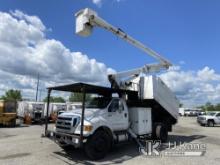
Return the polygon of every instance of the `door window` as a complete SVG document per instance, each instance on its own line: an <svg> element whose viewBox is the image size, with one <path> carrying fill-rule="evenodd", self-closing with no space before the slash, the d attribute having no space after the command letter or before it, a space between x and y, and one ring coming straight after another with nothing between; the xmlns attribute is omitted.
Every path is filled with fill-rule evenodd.
<svg viewBox="0 0 220 165"><path fill-rule="evenodd" d="M119 111L119 112L124 110L124 107L122 102L118 99L114 99L111 103L108 110L110 112L114 112Z"/></svg>

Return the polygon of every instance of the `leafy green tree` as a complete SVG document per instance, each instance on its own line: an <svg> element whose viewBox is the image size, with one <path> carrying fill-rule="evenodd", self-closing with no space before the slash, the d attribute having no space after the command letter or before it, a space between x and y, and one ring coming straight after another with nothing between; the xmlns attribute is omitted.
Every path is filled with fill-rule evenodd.
<svg viewBox="0 0 220 165"><path fill-rule="evenodd" d="M83 99L83 93L71 93L69 97L69 101L72 102L81 102ZM90 100L91 98L91 94L86 94L86 100Z"/></svg>
<svg viewBox="0 0 220 165"><path fill-rule="evenodd" d="M207 111L215 111L215 109L214 105L213 105L209 102L208 101L205 105L206 112Z"/></svg>
<svg viewBox="0 0 220 165"><path fill-rule="evenodd" d="M195 108L202 109L202 111L206 111L206 107L204 105L200 106L199 106Z"/></svg>
<svg viewBox="0 0 220 165"><path fill-rule="evenodd" d="M64 103L65 103L65 99L61 97L55 97L51 96L50 98L50 102ZM47 102L47 97L45 97L43 101L46 102Z"/></svg>
<svg viewBox="0 0 220 165"><path fill-rule="evenodd" d="M215 109L216 111L220 111L220 103L219 103L215 105Z"/></svg>
<svg viewBox="0 0 220 165"><path fill-rule="evenodd" d="M21 101L22 99L21 91L19 90L9 89L11 90L6 91L4 96L1 97L1 99L8 101Z"/></svg>

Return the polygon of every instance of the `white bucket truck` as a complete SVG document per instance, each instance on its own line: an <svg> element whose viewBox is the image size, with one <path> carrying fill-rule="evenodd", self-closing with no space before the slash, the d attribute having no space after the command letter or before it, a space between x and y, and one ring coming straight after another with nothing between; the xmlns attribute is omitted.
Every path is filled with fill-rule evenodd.
<svg viewBox="0 0 220 165"><path fill-rule="evenodd" d="M95 12L87 8L76 13L76 33L83 36L88 36L92 31L93 27L100 27L105 29L120 37L129 43L137 47L158 60L160 63L152 64L148 64L143 67L110 75L108 75L109 81L111 84L111 88L97 86L81 83L72 84L68 85L48 88L48 106L49 104L49 98L52 90L66 91L71 92L82 92L83 94L82 108L60 114L58 117L54 131L48 131L47 121L45 128L45 135L53 138L60 146L71 145L77 148L83 148L90 159L99 159L103 158L114 144L134 139L140 144L140 139L145 139L150 137L154 139L158 139L164 142L167 140L168 132L172 131L172 127L177 121L179 103L172 91L168 88L160 78L150 75L150 73L157 72L163 69L168 69L172 64L154 51L131 37L120 29L111 25L99 17L96 12ZM85 99L86 93L95 94L97 95L87 103Z"/></svg>

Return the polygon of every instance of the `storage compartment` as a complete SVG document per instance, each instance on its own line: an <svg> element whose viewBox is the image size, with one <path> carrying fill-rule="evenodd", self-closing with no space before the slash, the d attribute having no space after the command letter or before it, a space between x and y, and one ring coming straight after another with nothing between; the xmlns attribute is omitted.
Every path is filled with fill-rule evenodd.
<svg viewBox="0 0 220 165"><path fill-rule="evenodd" d="M158 104L171 115L172 115L173 118L177 119L179 115L178 110L179 112L179 102L176 97L175 95L160 78L155 76L145 76L143 77L137 77L136 79L132 80L133 86L132 85L129 89L131 90L138 91L140 100L151 102L155 101Z"/></svg>
<svg viewBox="0 0 220 165"><path fill-rule="evenodd" d="M130 118L131 126L132 131L137 135L143 135L152 133L152 127L151 112L151 108L137 107L131 107L133 108L129 108L129 114Z"/></svg>

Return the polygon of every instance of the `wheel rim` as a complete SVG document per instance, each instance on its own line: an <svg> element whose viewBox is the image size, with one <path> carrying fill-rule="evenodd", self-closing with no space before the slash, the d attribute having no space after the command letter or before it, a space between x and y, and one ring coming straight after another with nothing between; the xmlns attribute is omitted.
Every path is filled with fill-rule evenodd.
<svg viewBox="0 0 220 165"><path fill-rule="evenodd" d="M103 152L105 150L106 146L106 144L105 139L100 137L101 138L97 138L95 141L94 146L95 151L99 152Z"/></svg>

